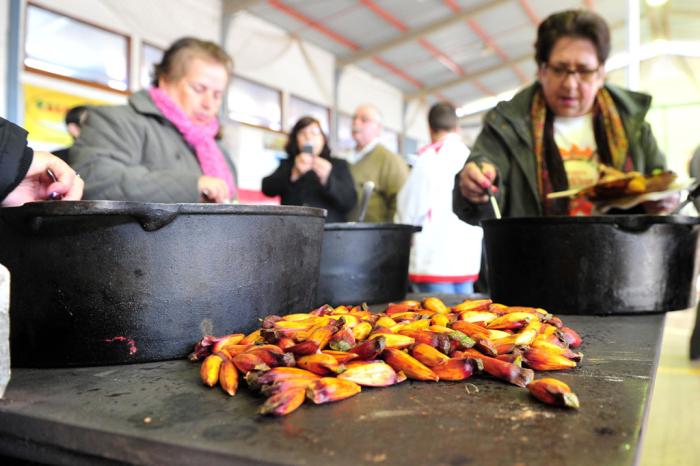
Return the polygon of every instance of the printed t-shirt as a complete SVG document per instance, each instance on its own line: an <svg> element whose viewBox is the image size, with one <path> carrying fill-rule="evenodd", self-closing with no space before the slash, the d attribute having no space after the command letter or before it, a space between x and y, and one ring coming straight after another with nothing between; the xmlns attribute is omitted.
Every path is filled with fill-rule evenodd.
<svg viewBox="0 0 700 466"><path fill-rule="evenodd" d="M576 117L555 117L553 129L555 142L562 157L570 189L585 187L597 183L599 176L598 165L599 161L593 128L593 122L590 114ZM574 216L591 215L593 208L593 204L582 196L571 199L569 206L569 214Z"/></svg>

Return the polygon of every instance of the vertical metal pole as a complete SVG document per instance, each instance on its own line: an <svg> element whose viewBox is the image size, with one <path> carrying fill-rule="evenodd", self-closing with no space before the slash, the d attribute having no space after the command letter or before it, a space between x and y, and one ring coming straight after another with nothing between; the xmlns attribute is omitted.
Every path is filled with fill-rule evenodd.
<svg viewBox="0 0 700 466"><path fill-rule="evenodd" d="M22 0L10 0L9 5L7 47L7 65L6 88L6 111L7 119L19 124L23 124L23 112L20 107L21 88L20 85L20 69L21 23L21 14Z"/></svg>
<svg viewBox="0 0 700 466"><path fill-rule="evenodd" d="M408 103L405 95L402 95L402 115L401 130L399 136L399 153L404 157L402 158L407 159L406 148L406 139L408 108Z"/></svg>
<svg viewBox="0 0 700 466"><path fill-rule="evenodd" d="M331 147L336 147L338 140L338 119L339 97L339 83L342 73L342 69L336 65L334 69L334 76L332 92L333 92L333 104L331 110L330 133L329 139Z"/></svg>
<svg viewBox="0 0 700 466"><path fill-rule="evenodd" d="M627 71L627 87L632 90L638 90L640 83L640 0L627 0L627 16L626 20L627 30L627 45L629 56L629 61Z"/></svg>
<svg viewBox="0 0 700 466"><path fill-rule="evenodd" d="M233 19L233 15L230 10L228 1L224 1L222 4L222 10L220 26L220 45L225 51L226 49L229 36L230 25ZM220 107L219 116L221 121L225 121L230 110L228 100L229 89L226 90L224 104ZM229 88L231 84L229 81ZM235 61L234 63L234 69L235 67Z"/></svg>

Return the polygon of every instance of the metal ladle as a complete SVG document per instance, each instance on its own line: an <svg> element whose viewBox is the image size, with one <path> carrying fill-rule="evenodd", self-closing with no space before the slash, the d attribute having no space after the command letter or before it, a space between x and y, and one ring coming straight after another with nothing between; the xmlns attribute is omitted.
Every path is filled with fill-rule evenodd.
<svg viewBox="0 0 700 466"><path fill-rule="evenodd" d="M690 188L688 193L686 199L682 202L674 209L668 215L673 215L677 214L688 204L696 199L700 194L700 181L696 181Z"/></svg>
<svg viewBox="0 0 700 466"><path fill-rule="evenodd" d="M488 195L491 206L493 210L494 215L496 219L501 219L501 214L496 197L494 191L493 186L489 186L487 190Z"/></svg>
<svg viewBox="0 0 700 466"><path fill-rule="evenodd" d="M364 183L362 189L362 196L361 203L358 216L356 222L363 222L365 218L367 211L370 198L375 186L374 182L370 180Z"/></svg>

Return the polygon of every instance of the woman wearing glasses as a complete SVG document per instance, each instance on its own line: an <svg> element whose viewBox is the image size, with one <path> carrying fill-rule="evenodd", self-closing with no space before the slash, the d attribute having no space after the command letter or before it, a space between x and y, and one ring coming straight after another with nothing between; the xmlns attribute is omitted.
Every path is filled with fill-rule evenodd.
<svg viewBox="0 0 700 466"><path fill-rule="evenodd" d="M475 224L481 219L492 215L492 209L487 202L490 189L496 194L503 216L584 215L592 213L592 205L585 199L546 199L549 193L595 184L599 176L598 164L604 164L622 171L636 170L645 173L665 166L665 158L659 149L650 127L645 118L651 102L651 96L625 90L605 83L604 65L610 50L610 33L607 25L601 17L590 11L570 10L551 15L540 24L535 45L535 57L538 67L536 82L514 96L512 100L500 103L485 116L483 129L465 166L456 177L453 201L454 212L463 220Z"/></svg>

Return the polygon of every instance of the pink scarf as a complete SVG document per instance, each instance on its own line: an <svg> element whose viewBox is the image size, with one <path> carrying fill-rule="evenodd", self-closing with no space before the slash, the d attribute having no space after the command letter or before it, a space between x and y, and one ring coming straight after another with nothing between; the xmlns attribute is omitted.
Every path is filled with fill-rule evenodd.
<svg viewBox="0 0 700 466"><path fill-rule="evenodd" d="M214 138L219 129L219 123L215 118L209 123L205 125L198 125L192 122L170 97L158 87L149 88L149 94L156 106L161 112L178 130L183 136L186 142L194 148L200 166L204 175L220 178L226 182L229 190L229 199L235 198L237 191L233 177L224 155L218 146Z"/></svg>

